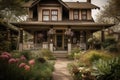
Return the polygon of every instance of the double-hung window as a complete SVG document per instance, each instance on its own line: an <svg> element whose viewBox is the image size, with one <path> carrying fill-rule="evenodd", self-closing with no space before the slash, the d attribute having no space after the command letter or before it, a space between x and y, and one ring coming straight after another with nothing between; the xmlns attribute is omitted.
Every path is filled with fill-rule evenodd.
<svg viewBox="0 0 120 80"><path fill-rule="evenodd" d="M81 13L82 20L87 20L87 10L82 10Z"/></svg>
<svg viewBox="0 0 120 80"><path fill-rule="evenodd" d="M74 10L73 13L73 19L75 20L79 20L79 10Z"/></svg>
<svg viewBox="0 0 120 80"><path fill-rule="evenodd" d="M50 10L43 10L43 21L49 21L50 19Z"/></svg>
<svg viewBox="0 0 120 80"><path fill-rule="evenodd" d="M57 21L58 19L58 10L51 10L51 20L53 21Z"/></svg>

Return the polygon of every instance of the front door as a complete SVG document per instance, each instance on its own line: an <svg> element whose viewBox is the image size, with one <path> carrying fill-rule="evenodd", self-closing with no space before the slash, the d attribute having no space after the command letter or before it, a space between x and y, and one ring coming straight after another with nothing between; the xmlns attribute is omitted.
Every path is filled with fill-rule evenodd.
<svg viewBox="0 0 120 80"><path fill-rule="evenodd" d="M63 49L63 35L61 34L57 34L56 36L56 40L57 50L59 50Z"/></svg>

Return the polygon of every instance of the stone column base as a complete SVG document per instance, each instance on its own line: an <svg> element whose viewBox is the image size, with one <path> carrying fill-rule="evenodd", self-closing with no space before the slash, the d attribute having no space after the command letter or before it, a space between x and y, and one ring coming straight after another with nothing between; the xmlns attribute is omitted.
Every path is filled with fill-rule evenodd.
<svg viewBox="0 0 120 80"><path fill-rule="evenodd" d="M23 51L23 43L20 43L19 46L19 51Z"/></svg>

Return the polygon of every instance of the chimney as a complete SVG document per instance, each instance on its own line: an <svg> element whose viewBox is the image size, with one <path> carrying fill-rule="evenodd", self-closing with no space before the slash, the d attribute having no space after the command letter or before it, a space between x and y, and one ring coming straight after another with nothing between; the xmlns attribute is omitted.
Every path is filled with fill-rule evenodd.
<svg viewBox="0 0 120 80"><path fill-rule="evenodd" d="M91 3L91 0L87 0L88 3Z"/></svg>

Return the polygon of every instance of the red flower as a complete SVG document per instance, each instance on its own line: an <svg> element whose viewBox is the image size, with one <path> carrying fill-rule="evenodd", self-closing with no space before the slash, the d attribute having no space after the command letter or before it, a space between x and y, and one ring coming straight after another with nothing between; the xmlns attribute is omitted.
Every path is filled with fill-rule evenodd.
<svg viewBox="0 0 120 80"><path fill-rule="evenodd" d="M9 59L8 63L16 63L16 59L12 58L10 59Z"/></svg>
<svg viewBox="0 0 120 80"><path fill-rule="evenodd" d="M25 60L26 60L25 56L23 54L20 59L24 61Z"/></svg>
<svg viewBox="0 0 120 80"><path fill-rule="evenodd" d="M0 58L5 59L9 59L9 56L7 55L2 55L4 54L0 55Z"/></svg>
<svg viewBox="0 0 120 80"><path fill-rule="evenodd" d="M16 58L16 62L19 62L21 60L18 58Z"/></svg>
<svg viewBox="0 0 120 80"><path fill-rule="evenodd" d="M30 66L29 65L25 65L24 67L26 71L29 71L30 70Z"/></svg>
<svg viewBox="0 0 120 80"><path fill-rule="evenodd" d="M6 55L10 58L11 58L11 54L7 52L3 52L2 55Z"/></svg>
<svg viewBox="0 0 120 80"><path fill-rule="evenodd" d="M30 59L28 63L31 65L34 65L35 64L35 60L33 58L31 61Z"/></svg>
<svg viewBox="0 0 120 80"><path fill-rule="evenodd" d="M25 63L21 63L19 66L19 68L23 67L27 64Z"/></svg>

